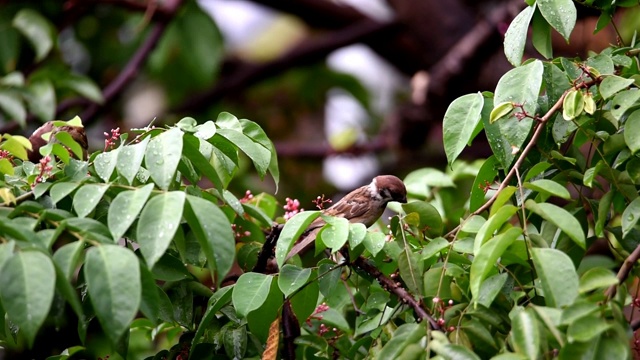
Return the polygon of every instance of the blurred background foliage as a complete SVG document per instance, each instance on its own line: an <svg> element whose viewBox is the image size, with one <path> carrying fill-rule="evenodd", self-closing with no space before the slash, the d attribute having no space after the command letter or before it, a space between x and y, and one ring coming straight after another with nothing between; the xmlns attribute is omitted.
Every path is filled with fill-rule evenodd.
<svg viewBox="0 0 640 360"><path fill-rule="evenodd" d="M298 198L311 209L311 200L320 194L337 195L369 181L377 173L392 173L402 177L413 170L427 166L445 170L446 164L441 142L441 119L449 103L462 94L494 88L501 75L511 68L502 51L503 34L512 18L525 6L524 1L439 1L431 0L345 1L291 0L279 2L227 0L109 0L20 1L0 0L0 110L0 132L29 134L43 122L54 119L67 120L79 114L88 129L90 151L103 148L104 133L118 127L123 132L148 125L170 124L187 115L201 122L215 118L221 110L258 122L277 145L283 182L278 197ZM589 51L597 51L616 41L616 36L630 37L640 24L636 13L626 13L617 21L619 34L611 26L594 36L592 32L598 17L580 6L579 23L569 44L558 38L555 56L583 56ZM274 192L273 184L261 182L248 168L230 188L238 194L247 189ZM469 161L490 155L485 141L478 141L462 155ZM26 29L15 22L27 9L27 25ZM537 56L529 48L526 56Z"/></svg>

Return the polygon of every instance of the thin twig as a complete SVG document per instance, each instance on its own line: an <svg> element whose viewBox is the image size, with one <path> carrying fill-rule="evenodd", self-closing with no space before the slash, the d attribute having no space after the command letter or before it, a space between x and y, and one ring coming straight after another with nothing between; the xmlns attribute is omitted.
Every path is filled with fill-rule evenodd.
<svg viewBox="0 0 640 360"><path fill-rule="evenodd" d="M515 175L517 170L521 167L530 151L536 146L538 140L543 133L544 127L554 114L562 108L563 102L566 95L572 90L585 87L587 88L595 84L598 80L595 80L579 84L565 91L554 105L549 110L545 115L537 119L535 130L530 140L527 145L523 150L513 166L507 174L497 190L494 194L488 201L469 216L478 215L490 208L500 194L509 184L512 179ZM459 225L449 232L445 237L450 237L458 231Z"/></svg>

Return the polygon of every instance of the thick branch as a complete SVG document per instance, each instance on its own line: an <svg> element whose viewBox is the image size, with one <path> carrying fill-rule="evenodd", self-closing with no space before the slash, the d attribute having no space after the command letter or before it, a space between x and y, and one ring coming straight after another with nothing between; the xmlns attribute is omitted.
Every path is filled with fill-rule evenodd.
<svg viewBox="0 0 640 360"><path fill-rule="evenodd" d="M311 64L319 61L335 50L342 47L369 39L394 31L398 24L394 22L382 23L366 20L316 40L308 40L277 59L266 63L244 65L226 78L221 79L216 86L200 94L195 95L173 111L178 112L183 112L202 109L221 98L262 80L290 69L295 66Z"/></svg>
<svg viewBox="0 0 640 360"><path fill-rule="evenodd" d="M498 35L497 28L498 23L512 19L513 17L512 13L514 8L518 9L524 5L521 1L516 0L516 3L512 2L497 7L484 19L479 20L473 28L453 46L449 50L440 60L429 69L429 75L430 77L428 89L429 97L435 95L439 97L444 97L447 92L447 84L449 84L451 79L461 74L471 63L480 51L489 54L493 53L487 51L486 44L491 42L492 38Z"/></svg>
<svg viewBox="0 0 640 360"><path fill-rule="evenodd" d="M619 284L622 284L628 277L633 268L633 267L640 258L640 244L625 260L622 265L618 272L617 277ZM614 285L605 290L605 294L610 300L616 294L618 285Z"/></svg>
<svg viewBox="0 0 640 360"><path fill-rule="evenodd" d="M289 158L312 159L323 159L329 156L343 154L357 155L384 152L394 145L393 139L383 134L363 144L357 144L344 150L337 151L329 145L325 143L319 144L291 143L275 143L276 151L279 156Z"/></svg>
<svg viewBox="0 0 640 360"><path fill-rule="evenodd" d="M425 309L421 307L420 303L414 299L414 296L397 283L382 273L372 264L368 260L361 256L360 256L354 260L354 264L372 276L376 278L383 288L399 297L402 302L408 305L413 309L420 319L428 321L432 329L436 330L440 329L435 320L427 313Z"/></svg>
<svg viewBox="0 0 640 360"><path fill-rule="evenodd" d="M283 227L282 225L276 225L272 227L271 231L267 237L263 246L261 250L258 255L258 259L252 271L259 273L265 273L267 266L268 260L273 254L274 249Z"/></svg>
<svg viewBox="0 0 640 360"><path fill-rule="evenodd" d="M287 360L291 359L292 360L296 358L295 352L296 346L294 341L301 335L300 326L299 322L293 310L289 299L285 299L282 312L282 322L284 346L282 353L283 358Z"/></svg>
<svg viewBox="0 0 640 360"><path fill-rule="evenodd" d="M354 8L337 2L312 0L280 0L276 1L264 0L252 0L253 2L299 17L305 24L318 29L339 30L355 24L367 21L377 21ZM425 53L422 47L416 39L406 32L389 33L387 38L371 38L363 39L362 42L366 44L374 51L382 57L386 59L402 72L409 76L428 65L423 58L430 55Z"/></svg>

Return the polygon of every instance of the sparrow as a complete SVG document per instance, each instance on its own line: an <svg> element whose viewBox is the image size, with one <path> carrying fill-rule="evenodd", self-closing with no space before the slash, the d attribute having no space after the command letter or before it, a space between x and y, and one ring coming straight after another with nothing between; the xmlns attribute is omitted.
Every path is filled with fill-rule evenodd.
<svg viewBox="0 0 640 360"><path fill-rule="evenodd" d="M398 177L391 175L382 175L374 178L371 183L354 190L330 207L322 211L322 214L330 216L346 218L350 223L361 223L368 227L374 224L384 211L388 203L392 201L403 203L407 202L407 192L404 183ZM326 222L320 217L311 223L301 238L293 247L289 253L287 259L307 249L315 240L317 234L322 227Z"/></svg>
<svg viewBox="0 0 640 360"><path fill-rule="evenodd" d="M42 156L39 151L41 147L46 145L51 142L58 142L54 135L59 132L68 132L76 142L80 145L83 150L83 160L87 159L88 140L84 128L79 126L66 125L56 126L52 120L44 124L34 131L29 138L32 148L28 153L28 157L30 161L35 163L39 161ZM51 133L48 141L41 137L47 133ZM69 151L71 156L75 157L71 151Z"/></svg>

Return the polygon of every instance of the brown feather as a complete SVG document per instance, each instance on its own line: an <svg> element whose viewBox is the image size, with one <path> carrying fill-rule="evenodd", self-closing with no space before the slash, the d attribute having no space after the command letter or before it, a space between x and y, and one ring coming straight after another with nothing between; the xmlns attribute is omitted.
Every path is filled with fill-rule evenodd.
<svg viewBox="0 0 640 360"><path fill-rule="evenodd" d="M406 189L402 181L396 177L391 175L382 175L373 179L371 184L355 189L332 206L322 211L322 213L329 216L342 217L347 219L352 223L361 223L368 227L374 224L384 211L389 201L396 201L406 203ZM317 218L309 226L298 242L293 246L286 259L288 259L304 250L312 245L321 227L325 225L325 221L321 218Z"/></svg>

